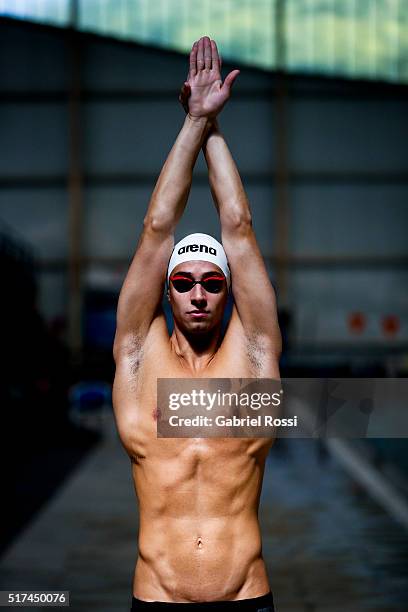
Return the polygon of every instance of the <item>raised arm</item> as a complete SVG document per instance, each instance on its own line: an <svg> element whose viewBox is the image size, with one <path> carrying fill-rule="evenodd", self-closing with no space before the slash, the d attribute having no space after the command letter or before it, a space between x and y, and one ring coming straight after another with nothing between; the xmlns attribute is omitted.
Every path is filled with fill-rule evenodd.
<svg viewBox="0 0 408 612"><path fill-rule="evenodd" d="M275 292L272 286L254 233L249 203L238 170L224 138L215 124L204 145L204 154L208 166L211 191L220 217L222 241L230 265L234 300L243 326L247 334L253 338L262 339L266 343L270 343L269 348L279 354L281 349L281 340L277 317Z"/></svg>
<svg viewBox="0 0 408 612"><path fill-rule="evenodd" d="M120 294L117 316L117 328L114 347L115 359L119 356L123 348L128 352L129 345L140 344L146 336L155 317L160 314L160 307L167 266L174 243L174 230L184 210L191 186L193 169L199 152L202 146L213 118L219 113L229 96L230 87L238 71L231 73L222 84L219 74L218 63L212 67L212 51L209 39L201 39L199 43L195 43L190 58L189 76L190 90L190 107L183 126L164 165L152 195L144 221L144 225L137 249Z"/></svg>
<svg viewBox="0 0 408 612"><path fill-rule="evenodd" d="M227 255L231 271L233 295L240 320L247 336L253 341L260 342L279 357L281 349L281 337L277 319L276 298L253 230L250 207L238 170L224 138L219 129L217 121L213 118L212 127L203 145L203 149L208 168L210 185L214 201L220 218L222 242ZM182 89L180 100L186 111L191 108L192 100L190 77ZM218 78L221 79L221 64L215 42L211 41L212 64L214 72L218 72ZM226 79L232 76L232 83L239 72L234 70ZM197 94L194 101L196 109L201 103ZM193 46L192 53L198 50Z"/></svg>
<svg viewBox="0 0 408 612"><path fill-rule="evenodd" d="M174 243L174 230L184 210L191 186L193 169L208 127L208 120L204 117L197 117L187 114L184 124L168 156L159 176L144 219L143 230L134 256L120 294L117 313L117 327L114 346L115 359L120 356L121 351L129 346L129 340L142 343L155 316L159 313L168 262Z"/></svg>

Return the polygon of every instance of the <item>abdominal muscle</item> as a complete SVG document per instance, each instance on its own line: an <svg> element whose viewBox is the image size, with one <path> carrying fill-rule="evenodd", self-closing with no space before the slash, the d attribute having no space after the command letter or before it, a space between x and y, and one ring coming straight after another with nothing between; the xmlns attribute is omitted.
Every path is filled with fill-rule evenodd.
<svg viewBox="0 0 408 612"><path fill-rule="evenodd" d="M174 441L157 440L157 446L133 467L135 486L140 502L139 557L136 565L133 587L134 597L147 601L188 602L244 599L261 596L269 591L268 579L261 553L261 538L257 515L259 497L264 465L250 452L251 448L263 446L261 439L251 444L250 440L186 440L178 439L176 454Z"/></svg>

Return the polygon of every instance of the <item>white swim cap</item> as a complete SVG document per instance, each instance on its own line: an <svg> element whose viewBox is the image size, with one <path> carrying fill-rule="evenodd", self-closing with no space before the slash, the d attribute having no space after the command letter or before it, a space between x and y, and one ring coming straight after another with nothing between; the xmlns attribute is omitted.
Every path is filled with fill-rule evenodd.
<svg viewBox="0 0 408 612"><path fill-rule="evenodd" d="M194 233L185 237L175 245L169 261L167 273L167 282L169 282L169 278L172 271L179 264L188 261L207 261L215 264L221 269L227 281L228 289L230 286L230 271L226 255L222 244L210 235L202 233Z"/></svg>

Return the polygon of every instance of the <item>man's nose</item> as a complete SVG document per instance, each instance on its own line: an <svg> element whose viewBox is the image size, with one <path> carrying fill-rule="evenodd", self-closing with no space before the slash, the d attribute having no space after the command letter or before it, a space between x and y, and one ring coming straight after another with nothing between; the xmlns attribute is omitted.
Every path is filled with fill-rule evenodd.
<svg viewBox="0 0 408 612"><path fill-rule="evenodd" d="M199 285L198 282L193 288L191 291L190 296L191 302L195 302L206 303L207 299L206 294L203 288L200 283Z"/></svg>

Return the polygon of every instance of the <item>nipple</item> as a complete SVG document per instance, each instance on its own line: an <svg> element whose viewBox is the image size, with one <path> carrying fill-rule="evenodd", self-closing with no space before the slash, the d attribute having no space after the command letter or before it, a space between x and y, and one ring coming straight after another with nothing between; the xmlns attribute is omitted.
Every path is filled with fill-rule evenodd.
<svg viewBox="0 0 408 612"><path fill-rule="evenodd" d="M158 407L152 411L152 416L153 420L157 422L161 417L161 412L159 407Z"/></svg>
<svg viewBox="0 0 408 612"><path fill-rule="evenodd" d="M203 546L201 537L198 537L197 542L198 549L199 547L201 550L202 546Z"/></svg>

